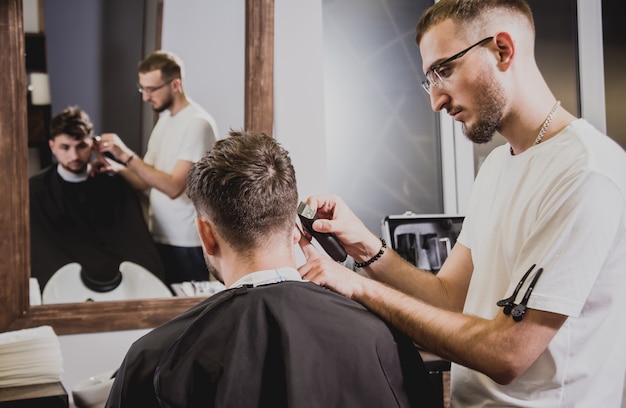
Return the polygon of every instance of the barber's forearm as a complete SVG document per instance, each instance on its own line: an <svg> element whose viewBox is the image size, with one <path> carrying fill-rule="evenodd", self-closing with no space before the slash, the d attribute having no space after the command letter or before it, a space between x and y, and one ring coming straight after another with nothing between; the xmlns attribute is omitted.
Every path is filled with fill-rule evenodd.
<svg viewBox="0 0 626 408"><path fill-rule="evenodd" d="M146 184L143 180L130 170L126 168L118 172L134 189L141 191L147 190L150 186Z"/></svg>
<svg viewBox="0 0 626 408"><path fill-rule="evenodd" d="M376 280L384 283L400 291L433 305L447 309L454 309L448 301L449 294L446 292L441 283L431 272L420 270L406 261L390 248L386 248L384 255L364 269L367 275Z"/></svg>
<svg viewBox="0 0 626 408"><path fill-rule="evenodd" d="M438 356L484 373L497 382L503 384L510 383L526 369L536 357L533 353L521 353L522 349L516 342L514 337L509 335L509 330L498 322L436 308L374 281L364 281L360 291L355 291L352 298L361 303L385 320L409 336L416 343ZM504 323L511 326L515 323Z"/></svg>
<svg viewBox="0 0 626 408"><path fill-rule="evenodd" d="M171 175L161 171L146 163L140 157L133 157L127 164L128 171L132 172L136 178L140 180L146 187L144 188L155 188L167 195L172 199L177 197L184 192L185 187L184 180L182 183L178 181Z"/></svg>
<svg viewBox="0 0 626 408"><path fill-rule="evenodd" d="M458 354L454 349L454 342L450 338L459 332L462 325L459 319L464 319L463 315L439 309L413 297L405 294L378 282L364 280L358 290L353 291L352 298L362 304L388 322L409 336L418 344L444 358L458 361ZM458 335L464 336L463 332Z"/></svg>

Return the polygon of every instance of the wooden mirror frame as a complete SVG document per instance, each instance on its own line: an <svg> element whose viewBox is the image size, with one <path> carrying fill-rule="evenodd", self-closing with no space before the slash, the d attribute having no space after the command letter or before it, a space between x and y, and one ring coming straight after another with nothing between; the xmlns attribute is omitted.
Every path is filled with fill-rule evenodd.
<svg viewBox="0 0 626 408"><path fill-rule="evenodd" d="M110 302L92 302L29 307L30 252L29 217L26 76L22 0L1 0L0 5L0 47L2 54L0 62L0 202L0 297L2 304L0 315L0 332L51 324L57 334L91 333L96 332L153 328L198 303L202 298L174 298ZM273 70L274 0L246 0L245 101L245 127L272 135L273 119Z"/></svg>

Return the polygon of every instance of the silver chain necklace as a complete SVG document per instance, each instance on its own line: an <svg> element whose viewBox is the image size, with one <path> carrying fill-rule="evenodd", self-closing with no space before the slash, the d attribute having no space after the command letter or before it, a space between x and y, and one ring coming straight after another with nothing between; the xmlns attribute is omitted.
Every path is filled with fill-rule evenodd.
<svg viewBox="0 0 626 408"><path fill-rule="evenodd" d="M544 122L534 143L534 145L539 144L542 140L555 114L561 103L558 99L547 116ZM511 155L515 155L514 151L510 146L510 151Z"/></svg>

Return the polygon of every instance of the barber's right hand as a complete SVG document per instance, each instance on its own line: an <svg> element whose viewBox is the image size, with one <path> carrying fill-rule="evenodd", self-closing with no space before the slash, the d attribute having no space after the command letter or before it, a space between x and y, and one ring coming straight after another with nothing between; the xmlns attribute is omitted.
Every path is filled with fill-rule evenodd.
<svg viewBox="0 0 626 408"><path fill-rule="evenodd" d="M97 144L97 148L100 153L109 152L118 162L123 163L127 161L129 157L134 156L134 152L126 146L118 135L114 133L102 133Z"/></svg>
<svg viewBox="0 0 626 408"><path fill-rule="evenodd" d="M309 207L317 210L318 219L312 224L315 231L327 233L333 233L342 244L347 253L353 257L357 262L362 262L368 260L380 250L380 239L369 231L363 223L339 196L333 195L315 195L309 197L306 202Z"/></svg>

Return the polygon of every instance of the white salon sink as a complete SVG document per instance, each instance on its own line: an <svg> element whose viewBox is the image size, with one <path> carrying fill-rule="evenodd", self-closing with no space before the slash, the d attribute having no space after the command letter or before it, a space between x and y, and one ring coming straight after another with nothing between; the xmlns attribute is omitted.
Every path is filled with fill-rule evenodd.
<svg viewBox="0 0 626 408"><path fill-rule="evenodd" d="M89 289L82 281L80 276L81 265L77 263L70 263L59 269L50 279L44 288L42 295L42 304L79 303L87 301L109 301L172 297L172 293L165 284L149 271L141 266L132 262L125 261L120 264L120 271L122 275L121 283L113 290L106 292L99 292Z"/></svg>

